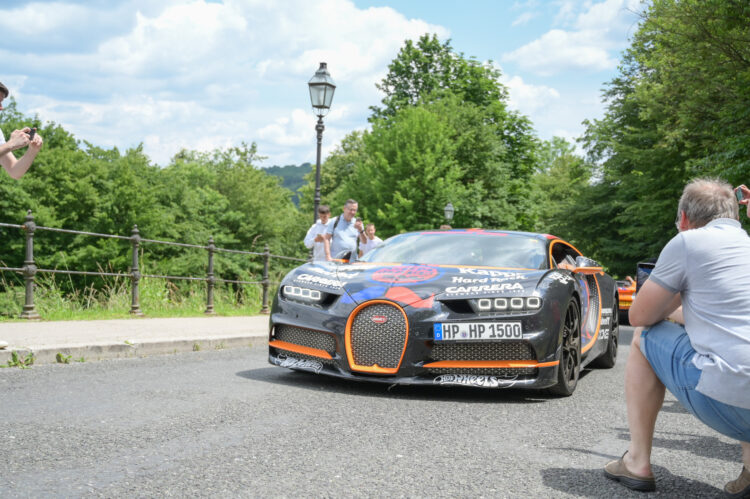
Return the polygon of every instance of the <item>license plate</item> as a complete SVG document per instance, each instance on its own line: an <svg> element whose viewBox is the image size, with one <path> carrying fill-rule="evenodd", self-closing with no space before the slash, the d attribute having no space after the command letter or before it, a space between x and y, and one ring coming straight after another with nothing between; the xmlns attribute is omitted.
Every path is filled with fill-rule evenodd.
<svg viewBox="0 0 750 499"><path fill-rule="evenodd" d="M522 327L520 322L482 322L480 323L438 323L434 324L434 341L441 341L482 340L498 340L523 339Z"/></svg>

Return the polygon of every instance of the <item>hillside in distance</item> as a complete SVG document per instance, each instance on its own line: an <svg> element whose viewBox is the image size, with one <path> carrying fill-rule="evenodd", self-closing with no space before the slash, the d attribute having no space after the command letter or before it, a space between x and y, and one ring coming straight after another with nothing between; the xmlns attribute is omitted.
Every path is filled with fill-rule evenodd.
<svg viewBox="0 0 750 499"><path fill-rule="evenodd" d="M299 188L305 184L304 176L312 171L312 167L310 163L304 163L299 165L274 166L265 168L266 172L271 175L277 176L282 178L282 187L291 190L293 194L292 200L295 206L299 207L299 197L297 191Z"/></svg>

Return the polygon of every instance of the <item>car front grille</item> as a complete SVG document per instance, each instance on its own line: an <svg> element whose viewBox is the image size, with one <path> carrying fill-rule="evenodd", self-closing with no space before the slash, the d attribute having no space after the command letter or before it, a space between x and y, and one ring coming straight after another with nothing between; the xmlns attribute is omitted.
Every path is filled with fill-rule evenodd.
<svg viewBox="0 0 750 499"><path fill-rule="evenodd" d="M428 372L435 375L444 374L486 375L495 376L500 378L509 379L534 378L538 376L538 368L534 367L526 367L524 368L428 368Z"/></svg>
<svg viewBox="0 0 750 499"><path fill-rule="evenodd" d="M526 341L502 341L498 342L441 343L435 343L430 356L433 361L536 361L536 356L532 346ZM490 375L508 379L535 377L538 375L538 367L503 368L428 367L428 372L432 374L451 374L456 373L476 375Z"/></svg>
<svg viewBox="0 0 750 499"><path fill-rule="evenodd" d="M370 371L369 367L377 366L395 372L399 367L403 354L408 332L408 325L403 311L395 305L384 302L378 302L358 309L352 321L347 335L351 354L350 364L353 370Z"/></svg>
<svg viewBox="0 0 750 499"><path fill-rule="evenodd" d="M481 361L504 360L537 360L532 346L526 341L499 341L497 342L444 343L435 342L432 349L431 358L435 361L439 361L448 360L453 361L460 360Z"/></svg>
<svg viewBox="0 0 750 499"><path fill-rule="evenodd" d="M326 351L333 356L336 350L336 343L334 337L330 334L318 331L286 325L275 325L275 339L297 345ZM328 363L334 362L328 359L323 359L298 353L291 354L296 357L312 359Z"/></svg>

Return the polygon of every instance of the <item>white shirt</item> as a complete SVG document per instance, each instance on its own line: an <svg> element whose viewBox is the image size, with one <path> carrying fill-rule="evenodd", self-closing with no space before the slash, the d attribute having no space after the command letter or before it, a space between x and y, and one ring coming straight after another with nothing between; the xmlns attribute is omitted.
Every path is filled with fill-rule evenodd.
<svg viewBox="0 0 750 499"><path fill-rule="evenodd" d="M750 409L750 287L747 282L750 271L750 239L737 220L723 218L713 220L703 227L680 232L664 248L649 279L672 292L681 294L686 332L696 353L692 361L702 372L696 390L710 397L730 405Z"/></svg>
<svg viewBox="0 0 750 499"><path fill-rule="evenodd" d="M359 248L363 255L367 254L370 251L381 244L383 241L379 237L375 236L371 239L364 237L368 240L364 243L360 242Z"/></svg>
<svg viewBox="0 0 750 499"><path fill-rule="evenodd" d="M329 218L328 222L324 225L319 218L311 227L305 236L304 243L307 248L314 248L313 253L313 261L326 261L326 256L323 242L315 242L316 236L320 234L324 235L327 231L328 227L333 220Z"/></svg>

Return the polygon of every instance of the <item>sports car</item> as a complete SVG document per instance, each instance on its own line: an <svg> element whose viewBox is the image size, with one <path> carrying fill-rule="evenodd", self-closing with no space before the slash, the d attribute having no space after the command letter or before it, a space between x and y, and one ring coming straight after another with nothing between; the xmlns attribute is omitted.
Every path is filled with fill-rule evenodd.
<svg viewBox="0 0 750 499"><path fill-rule="evenodd" d="M615 364L618 344L618 297L615 282L596 262L583 256L574 246L552 235L521 232L470 229L462 230L409 232L392 237L358 261L306 263L288 273L281 283L272 307L269 336L269 362L277 366L353 380L397 384L455 385L488 388L520 388L547 389L553 394L565 397L574 393L582 366L592 365L608 368Z"/></svg>
<svg viewBox="0 0 750 499"><path fill-rule="evenodd" d="M626 280L616 282L618 290L619 300L619 319L621 323L628 323L629 308L631 307L636 289L636 282L631 276L626 276Z"/></svg>

